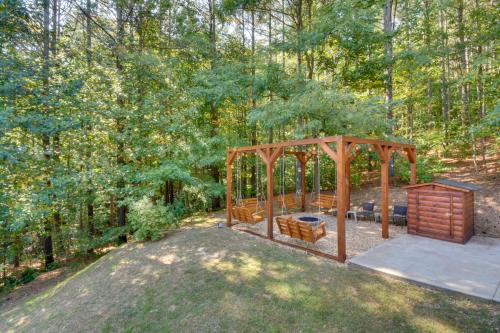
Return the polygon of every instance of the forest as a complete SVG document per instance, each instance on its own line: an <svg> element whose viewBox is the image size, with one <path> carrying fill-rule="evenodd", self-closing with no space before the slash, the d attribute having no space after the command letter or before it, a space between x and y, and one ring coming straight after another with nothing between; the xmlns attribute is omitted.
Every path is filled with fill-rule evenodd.
<svg viewBox="0 0 500 333"><path fill-rule="evenodd" d="M0 0L0 268L6 285L10 269L37 262L47 269L68 257L88 254L107 245L125 243L130 236L140 240L160 238L162 229L176 226L183 217L199 211L214 210L224 207L226 147L335 135L351 135L415 143L418 153L417 172L421 181L439 165L439 158L473 158L476 172L481 173L488 154L498 152L500 120L498 53L498 3L490 0L80 0ZM244 159L239 166L243 191L248 196L258 191L260 166L254 159ZM377 166L362 160L353 164L354 171ZM288 165L290 189L295 181L293 164ZM353 172L352 185L364 182L359 173ZM407 178L403 168L394 171ZM312 182L312 174L308 174L308 187ZM330 186L327 178L321 186Z"/></svg>

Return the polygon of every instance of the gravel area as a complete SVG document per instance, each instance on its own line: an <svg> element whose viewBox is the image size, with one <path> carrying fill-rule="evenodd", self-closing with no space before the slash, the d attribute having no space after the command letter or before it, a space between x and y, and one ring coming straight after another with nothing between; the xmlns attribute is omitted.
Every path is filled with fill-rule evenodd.
<svg viewBox="0 0 500 333"><path fill-rule="evenodd" d="M381 236L381 224L362 220L357 223L354 220L346 219L346 249L348 258L358 255L379 244L385 241ZM297 218L303 216L315 216L326 222L327 235L313 244L299 240L280 234L276 223L273 228L275 239L284 241L323 252L328 254L337 255L337 243L336 218L328 214L319 214L303 213L299 213L289 214ZM234 226L233 229L240 230L249 230L263 235L267 235L267 220L253 225L245 223L240 223ZM402 234L406 234L406 227L390 225L389 230L390 239Z"/></svg>

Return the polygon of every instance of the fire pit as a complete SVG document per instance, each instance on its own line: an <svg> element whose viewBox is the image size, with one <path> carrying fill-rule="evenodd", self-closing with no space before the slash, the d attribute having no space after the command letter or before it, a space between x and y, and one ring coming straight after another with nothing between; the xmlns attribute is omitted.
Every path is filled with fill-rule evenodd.
<svg viewBox="0 0 500 333"><path fill-rule="evenodd" d="M298 217L297 220L308 223L313 226L315 226L319 225L320 221L320 219L316 217L310 216L301 216L303 217Z"/></svg>

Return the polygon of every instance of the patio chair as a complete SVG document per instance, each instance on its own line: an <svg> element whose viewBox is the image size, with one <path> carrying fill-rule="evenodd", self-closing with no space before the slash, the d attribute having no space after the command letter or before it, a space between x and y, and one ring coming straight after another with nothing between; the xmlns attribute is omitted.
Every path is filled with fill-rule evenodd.
<svg viewBox="0 0 500 333"><path fill-rule="evenodd" d="M401 222L401 226L406 225L407 215L407 207L403 205L394 205L393 210L391 217L392 219L392 223L395 224L396 220L400 220Z"/></svg>
<svg viewBox="0 0 500 333"><path fill-rule="evenodd" d="M374 211L374 203L368 202L366 202L362 204L361 210L356 211L356 215L362 218L364 217L364 218L372 220L375 222L376 222Z"/></svg>

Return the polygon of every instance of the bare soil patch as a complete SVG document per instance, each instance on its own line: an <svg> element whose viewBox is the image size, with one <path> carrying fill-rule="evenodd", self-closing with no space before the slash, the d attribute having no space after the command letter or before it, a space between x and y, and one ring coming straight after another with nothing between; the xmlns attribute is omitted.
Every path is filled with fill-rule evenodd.
<svg viewBox="0 0 500 333"><path fill-rule="evenodd" d="M62 281L70 275L72 271L69 267L62 267L57 269L47 272L41 274L29 283L18 287L5 296L0 302L0 311L7 311L12 308L33 296L38 294L57 284Z"/></svg>

